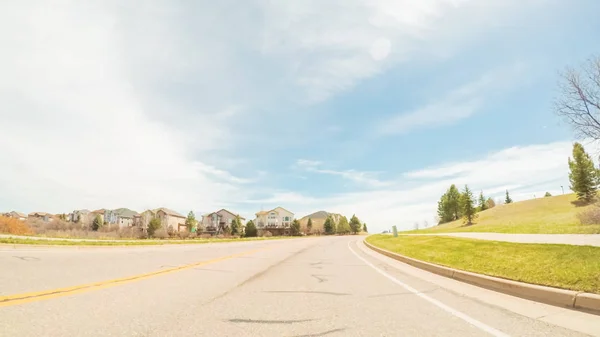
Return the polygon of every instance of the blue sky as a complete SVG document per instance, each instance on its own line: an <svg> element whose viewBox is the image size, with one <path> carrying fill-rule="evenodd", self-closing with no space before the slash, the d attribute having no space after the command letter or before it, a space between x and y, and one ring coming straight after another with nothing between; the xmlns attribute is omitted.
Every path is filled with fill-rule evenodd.
<svg viewBox="0 0 600 337"><path fill-rule="evenodd" d="M283 206L301 216L321 209L361 217L374 232L396 225L403 229L412 228L415 222L433 224L437 199L451 183L464 184L498 199L509 188L517 201L568 187L567 161L574 136L552 113L552 101L557 93L558 72L600 53L597 1L517 0L456 0L398 1L370 0L272 2L240 1L147 1L135 7L110 1L68 2L55 6L43 1L1 4L0 102L1 132L0 208L5 210L67 212L75 209L128 207L139 211L156 206L201 213L225 207L249 217L259 209Z"/></svg>

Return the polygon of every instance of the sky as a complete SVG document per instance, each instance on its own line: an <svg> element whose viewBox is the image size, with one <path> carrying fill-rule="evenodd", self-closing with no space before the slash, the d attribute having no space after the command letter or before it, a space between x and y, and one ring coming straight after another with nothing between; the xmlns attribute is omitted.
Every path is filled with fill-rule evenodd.
<svg viewBox="0 0 600 337"><path fill-rule="evenodd" d="M598 41L600 2L592 0L423 0L181 1L126 2L106 0L64 1L3 1L0 9L0 211L44 212L61 213L83 208L90 209L127 207L138 211L160 207L200 214L226 208L252 219L255 212L282 206L300 217L319 210L358 216L373 232L433 225L438 199L452 183L499 200L507 189L515 201L568 191L568 160L574 139L572 130L552 112L560 71L600 53Z"/></svg>

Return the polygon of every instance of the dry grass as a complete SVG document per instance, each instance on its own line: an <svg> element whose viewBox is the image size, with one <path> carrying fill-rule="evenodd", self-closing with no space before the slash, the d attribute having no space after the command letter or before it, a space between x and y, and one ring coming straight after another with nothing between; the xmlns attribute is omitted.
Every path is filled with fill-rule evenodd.
<svg viewBox="0 0 600 337"><path fill-rule="evenodd" d="M472 272L530 283L587 292L600 293L600 247L547 244L527 244L430 236L400 236L396 238L389 235L372 235L367 238L368 242L379 247L404 255L425 261Z"/></svg>
<svg viewBox="0 0 600 337"><path fill-rule="evenodd" d="M546 233L550 234L569 233L595 234L600 232L600 223L584 224L580 223L580 215L599 208L595 205L577 207L573 202L577 200L575 194L569 194L551 197L540 198L504 205L499 205L493 208L479 213L476 223L470 226L465 226L462 220L455 221L419 231L409 231L416 233L467 232L525 233Z"/></svg>
<svg viewBox="0 0 600 337"><path fill-rule="evenodd" d="M34 233L32 229L24 222L18 219L0 216L0 233L12 234L17 235L30 235Z"/></svg>

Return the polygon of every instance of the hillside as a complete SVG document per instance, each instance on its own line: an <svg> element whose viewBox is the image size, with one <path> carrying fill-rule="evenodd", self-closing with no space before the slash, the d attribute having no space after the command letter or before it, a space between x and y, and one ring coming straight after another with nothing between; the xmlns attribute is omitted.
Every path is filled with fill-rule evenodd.
<svg viewBox="0 0 600 337"><path fill-rule="evenodd" d="M312 219L312 224L313 224L311 232L316 233L322 232L324 231L323 227L326 219L328 215L331 215L336 223L338 223L342 216L342 215L334 213L330 213L326 211L320 211L313 213L303 217L299 221L301 225L301 230L306 233L306 227L309 218Z"/></svg>
<svg viewBox="0 0 600 337"><path fill-rule="evenodd" d="M551 234L562 233L600 233L600 224L594 225L581 225L576 214L597 206L593 205L581 207L575 206L572 202L576 200L575 194L568 194L551 197L534 199L497 206L491 209L481 212L473 225L469 226L464 226L463 219L422 230L408 232L419 233L446 232L486 232L509 233L547 233Z"/></svg>

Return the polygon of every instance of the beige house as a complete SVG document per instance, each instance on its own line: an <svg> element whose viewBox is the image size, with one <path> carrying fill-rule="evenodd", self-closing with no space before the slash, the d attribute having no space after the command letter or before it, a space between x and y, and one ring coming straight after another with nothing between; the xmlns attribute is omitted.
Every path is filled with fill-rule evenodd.
<svg viewBox="0 0 600 337"><path fill-rule="evenodd" d="M282 235L287 233L294 219L294 213L291 212L281 207L278 207L269 211L261 211L256 213L255 225L259 231L269 231L275 235Z"/></svg>
<svg viewBox="0 0 600 337"><path fill-rule="evenodd" d="M20 220L27 220L27 215L23 213L14 211L13 211L3 214L3 216L13 218Z"/></svg>
<svg viewBox="0 0 600 337"><path fill-rule="evenodd" d="M176 231L185 231L186 227L185 223L186 217L175 211L165 208L160 208L152 210L147 210L141 213L139 217L135 216L132 216L132 223L136 222L140 224L142 228L146 229L151 219L155 217L160 219L162 227L167 230L171 228Z"/></svg>
<svg viewBox="0 0 600 337"><path fill-rule="evenodd" d="M50 222L54 220L54 219L53 215L48 213L42 212L33 212L28 214L28 219L37 219L41 220L45 222Z"/></svg>
<svg viewBox="0 0 600 337"><path fill-rule="evenodd" d="M221 209L221 210L214 212L202 215L201 225L205 232L211 233L216 232L220 229L221 230L230 226L232 222L239 214L236 214L225 209ZM245 218L240 216L240 220L242 221L241 226L242 226L241 230L242 232L245 225Z"/></svg>

